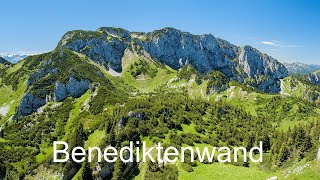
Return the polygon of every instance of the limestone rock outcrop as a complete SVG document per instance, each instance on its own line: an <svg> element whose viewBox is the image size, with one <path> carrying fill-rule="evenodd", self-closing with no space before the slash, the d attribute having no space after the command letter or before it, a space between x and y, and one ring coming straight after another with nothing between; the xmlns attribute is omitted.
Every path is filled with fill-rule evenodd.
<svg viewBox="0 0 320 180"><path fill-rule="evenodd" d="M187 64L191 64L195 69L201 73L207 73L216 70L218 70L225 74L229 79L247 83L262 91L270 93L276 93L280 92L280 79L284 78L288 76L288 72L285 66L272 57L262 53L250 46L238 47L222 39L217 38L210 34L200 35L195 35L172 28L166 28L147 33L137 32L130 32L124 29L107 27L109 28L100 28L96 31L72 31L67 33L62 39L61 48L68 48L74 51L84 54L94 61L121 72L122 57L126 48L132 48L133 45L142 49L158 61L169 66L174 69L178 69Z"/></svg>

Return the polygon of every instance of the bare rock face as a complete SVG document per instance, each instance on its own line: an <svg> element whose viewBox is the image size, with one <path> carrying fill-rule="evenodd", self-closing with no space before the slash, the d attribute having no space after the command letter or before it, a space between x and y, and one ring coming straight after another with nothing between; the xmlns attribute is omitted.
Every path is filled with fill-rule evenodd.
<svg viewBox="0 0 320 180"><path fill-rule="evenodd" d="M56 82L55 87L54 94L54 98L52 99L57 102L62 101L70 95L70 96L75 97L79 97L83 94L88 90L90 85L90 81L88 80L78 80L72 76L71 76L68 82L66 83Z"/></svg>
<svg viewBox="0 0 320 180"><path fill-rule="evenodd" d="M253 77L263 75L267 75L278 78L283 78L289 75L285 67L280 63L276 60L270 56L263 54L257 50L249 46L244 46L242 51L239 57L239 62L241 66L246 73L249 77Z"/></svg>
<svg viewBox="0 0 320 180"><path fill-rule="evenodd" d="M280 79L284 78L288 76L288 72L286 68L280 63L276 60L270 56L263 54L257 50L249 46L244 46L238 60L240 65L248 77L256 81L252 85L261 90L265 92L276 93L281 92L280 83Z"/></svg>
<svg viewBox="0 0 320 180"><path fill-rule="evenodd" d="M146 34L147 40L141 44L147 52L158 60L174 69L179 69L185 64L191 64L198 71L202 73L212 72L210 71L218 70L225 74L230 79L238 80L242 82L244 77L240 77L237 71L237 63L232 60L237 58L239 51L239 47L235 46L224 40L217 38L210 34L200 35L192 35L192 34L171 28L165 28L163 29Z"/></svg>
<svg viewBox="0 0 320 180"><path fill-rule="evenodd" d="M109 67L118 72L121 72L122 69L121 64L121 60L124 54L124 50L129 46L121 39L128 37L126 35L119 32L110 28L101 28L96 32L92 32L88 34L88 32L82 31L68 32L62 39L62 46L70 49L74 51L79 52L84 54L94 61L98 63Z"/></svg>
<svg viewBox="0 0 320 180"><path fill-rule="evenodd" d="M27 93L22 99L19 106L18 111L18 116L23 116L28 115L32 113L37 111L37 109L46 104L46 100L35 96L31 93Z"/></svg>
<svg viewBox="0 0 320 180"><path fill-rule="evenodd" d="M161 30L152 32L147 34L149 40L143 43L143 46L145 50L161 62L175 69L181 68L181 63L179 61L183 64L188 61L192 65L200 72L209 72L214 70L218 70L225 74L230 79L234 79L243 82L245 78L253 79L252 85L262 91L272 93L276 93L280 92L280 83L279 79L284 78L288 76L288 72L284 66L275 59L249 46L245 46L242 48L235 46L224 40L215 37L211 35L194 35L170 28L166 28Z"/></svg>
<svg viewBox="0 0 320 180"><path fill-rule="evenodd" d="M73 31L66 34L62 40L62 47L71 49L71 50L85 54L93 60L101 64L107 65L120 72L122 68L121 65L121 60L124 54L125 48L131 48L131 44L135 44L142 48L155 59L162 63L167 65L174 69L179 69L185 64L191 64L198 72L205 73L218 70L225 74L229 80L233 79L243 83L248 77L250 80L250 84L262 91L272 93L276 93L280 92L280 79L288 76L288 72L286 68L275 59L249 46L241 47L236 46L224 40L217 38L210 34L200 35L195 35L172 28L166 28L148 33L134 32L130 32L123 29L110 28L101 28L96 31Z"/></svg>
<svg viewBox="0 0 320 180"><path fill-rule="evenodd" d="M84 79L78 80L72 76L71 76L69 80L66 84L66 89L69 94L73 97L77 98L81 96L83 94L89 89L90 81L88 80L82 80Z"/></svg>
<svg viewBox="0 0 320 180"><path fill-rule="evenodd" d="M318 85L320 84L320 72L314 72L316 73L312 73L307 76L308 80L312 83Z"/></svg>
<svg viewBox="0 0 320 180"><path fill-rule="evenodd" d="M92 81L84 78L79 78L77 79L72 70L73 67L67 67L71 69L62 69L64 68L63 64L61 65L67 57L59 56L51 54L49 57L40 57L43 58L49 58L41 60L39 64L35 67L36 69L34 72L30 74L27 83L27 91L26 93L20 102L17 112L17 117L29 115L35 112L49 101L53 100L57 102L63 101L65 99L69 96L75 97L75 98L79 97L86 92L89 88L91 82Z"/></svg>
<svg viewBox="0 0 320 180"><path fill-rule="evenodd" d="M195 67L198 71L203 72L208 72L218 68L228 67L232 60L224 55L220 50L219 44L217 40L214 36L210 35L203 35L199 36L188 33L182 32L178 30L171 28L166 28L161 30L153 32L147 34L148 40L142 44L146 51L161 62L170 66L175 69L181 68L180 60L183 65L187 61Z"/></svg>
<svg viewBox="0 0 320 180"><path fill-rule="evenodd" d="M53 100L57 102L63 101L65 99L69 96L75 97L75 98L79 97L85 93L89 88L91 82L88 80L78 80L72 76L71 76L68 82L64 83L58 82L55 83L55 87L53 96ZM30 92L26 93L24 97L22 99L19 105L17 115L20 116L24 116L29 115L36 111L41 107L47 103L48 99L52 98L48 98L49 94L45 91L38 90L38 91L32 93Z"/></svg>
<svg viewBox="0 0 320 180"><path fill-rule="evenodd" d="M67 99L68 93L66 89L66 87L64 83L56 82L55 87L54 94L54 98L53 96L54 101L58 102L63 101L66 97Z"/></svg>

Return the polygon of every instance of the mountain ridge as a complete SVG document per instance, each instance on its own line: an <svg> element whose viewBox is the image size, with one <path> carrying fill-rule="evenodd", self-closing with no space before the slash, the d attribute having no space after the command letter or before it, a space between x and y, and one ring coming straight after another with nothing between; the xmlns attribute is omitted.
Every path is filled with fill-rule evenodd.
<svg viewBox="0 0 320 180"><path fill-rule="evenodd" d="M222 72L226 77L228 81L237 81L253 87L260 91L268 93L279 93L281 89L280 79L287 77L288 73L286 69L282 64L272 57L262 53L250 46L239 47L232 44L227 41L217 38L210 34L200 35L195 35L172 28L166 28L146 33L130 32L120 28L104 27L106 28L100 28L96 31L87 31L77 30L68 32L62 37L57 46L52 52L27 57L24 61L21 69L17 70L17 76L11 75L4 79L4 81L11 81L12 87L17 87L18 78L27 75L27 90L24 96L21 100L17 112L17 117L31 114L50 101L59 102L65 100L68 96L79 97L89 89L93 83L102 83L98 77L104 79L101 70L89 62L92 61L103 66L105 70L113 70L124 75L130 72L127 76L133 80L137 79L146 80L146 77L152 81L161 71L163 77L171 73L165 66L171 67L175 72L187 65L191 65L201 76L216 71ZM211 88L217 92L225 86L219 86L207 87L207 93ZM130 65L130 69L122 63L126 62L125 58L132 59L127 62L134 63L134 66ZM153 82L158 85L167 83L167 81L159 82ZM131 57L130 52L137 55Z"/></svg>
<svg viewBox="0 0 320 180"><path fill-rule="evenodd" d="M279 79L287 77L288 73L285 67L275 59L249 46L240 47L233 45L227 41L217 38L210 34L200 35L195 35L172 28L165 28L146 33L140 32L132 32L119 28L106 27L100 28L96 31L70 31L65 34L57 47L71 49L71 50L85 54L94 61L120 72L122 71L121 62L125 48L135 48L142 53L145 52L158 61L174 69L178 69L187 64L193 65L199 72L204 73L216 70L223 72L231 80L236 80L240 82L245 82L263 91L271 93L276 93L280 92L280 83Z"/></svg>

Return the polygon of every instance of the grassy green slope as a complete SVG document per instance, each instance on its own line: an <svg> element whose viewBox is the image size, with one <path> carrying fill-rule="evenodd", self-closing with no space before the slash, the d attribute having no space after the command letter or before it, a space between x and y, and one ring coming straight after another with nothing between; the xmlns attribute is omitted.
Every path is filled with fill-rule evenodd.
<svg viewBox="0 0 320 180"><path fill-rule="evenodd" d="M19 79L19 81L14 91L12 84L7 84L5 83L3 78L6 78L11 76L17 71L23 69L22 65L23 65L25 61L20 61L19 63L14 65L7 69L5 71L2 77L0 77L0 92L1 96L0 101L0 109L3 109L2 114L3 118L1 119L0 120L0 125L2 124L15 114L15 111L19 104L26 90L26 80L28 76L28 74L27 73L22 75Z"/></svg>
<svg viewBox="0 0 320 180"><path fill-rule="evenodd" d="M176 74L174 70L167 66L162 65L159 63L149 58L130 51L126 51L122 61L123 72L122 73L123 80L128 84L136 88L141 92L145 93L154 91L158 87L164 85L168 83L170 79L174 78ZM152 74L151 70L154 70L153 74ZM133 76L137 74L136 78ZM145 67L145 69L141 69Z"/></svg>

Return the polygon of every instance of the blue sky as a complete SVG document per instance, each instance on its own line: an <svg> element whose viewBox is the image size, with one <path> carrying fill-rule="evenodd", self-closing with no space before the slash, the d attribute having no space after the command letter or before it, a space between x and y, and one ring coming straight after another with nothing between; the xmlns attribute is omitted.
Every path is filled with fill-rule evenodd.
<svg viewBox="0 0 320 180"><path fill-rule="evenodd" d="M77 29L90 30L95 30L99 27L106 26L111 26L124 28L130 31L150 31L166 27L172 27L197 34L211 33L215 36L225 39L236 45L250 45L282 61L297 61L320 64L320 1L302 0L267 0L263 1L245 0L210 0L164 0L160 1L136 0L109 1L105 0L29 0L2 0L0 5L1 9L0 22L0 53L38 53L52 50L66 31Z"/></svg>

